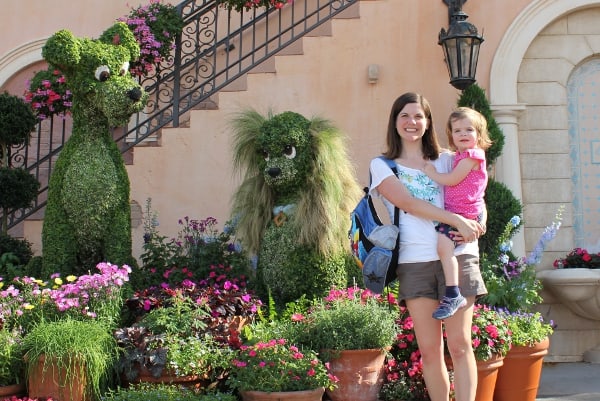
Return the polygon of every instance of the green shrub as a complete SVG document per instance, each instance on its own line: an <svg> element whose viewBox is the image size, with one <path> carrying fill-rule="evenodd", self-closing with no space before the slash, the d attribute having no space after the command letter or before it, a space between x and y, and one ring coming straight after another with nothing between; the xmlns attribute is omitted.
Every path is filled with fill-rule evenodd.
<svg viewBox="0 0 600 401"><path fill-rule="evenodd" d="M4 281L10 281L14 277L20 277L24 275L31 275L25 267L29 263L33 256L33 254L30 243L25 239L14 238L8 235L0 234L0 277L4 277Z"/></svg>
<svg viewBox="0 0 600 401"><path fill-rule="evenodd" d="M481 255L485 255L491 260L495 260L499 253L499 240L504 230L506 223L514 216L522 216L522 204L505 185L497 181L490 179L487 186L485 196L485 202L487 206L487 228L486 232L479 240L479 250ZM518 230L519 224L514 231Z"/></svg>

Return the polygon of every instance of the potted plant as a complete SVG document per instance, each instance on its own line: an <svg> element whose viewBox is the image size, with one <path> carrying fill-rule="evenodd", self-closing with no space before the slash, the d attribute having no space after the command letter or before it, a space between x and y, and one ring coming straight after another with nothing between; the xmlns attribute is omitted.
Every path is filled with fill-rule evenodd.
<svg viewBox="0 0 600 401"><path fill-rule="evenodd" d="M339 380L337 388L333 390L327 389L327 394L333 401L350 400L375 400L383 382L384 373L383 369L386 353L394 342L398 329L396 318L398 313L397 304L388 302L388 298L373 293L368 290L355 287L344 289L332 289L327 296L312 306L305 318L295 317L298 321L295 332L297 343L320 352L323 359L331 363L331 371ZM359 372L369 372L369 377L363 376L361 381L355 380Z"/></svg>
<svg viewBox="0 0 600 401"><path fill-rule="evenodd" d="M539 312L532 313L516 312L502 312L508 321L508 325L511 332L511 348L504 359L502 368L497 378L494 394L494 401L510 401L514 400L527 401L535 401L541 375L543 358L548 353L549 343L549 337L553 332L553 324L545 321Z"/></svg>
<svg viewBox="0 0 600 401"><path fill-rule="evenodd" d="M258 342L252 345L243 345L237 352L232 364L233 369L227 382L230 387L240 392L244 401L274 400L285 399L312 401L320 401L326 388L333 389L336 379L328 370L327 366L319 359L313 350L300 348L290 344L284 339L273 339L266 342Z"/></svg>
<svg viewBox="0 0 600 401"><path fill-rule="evenodd" d="M205 305L181 290L177 290L169 301L169 304L153 309L131 327L122 328L115 330L115 337L123 350L120 360L120 369L128 382L184 383L198 385L210 379L215 379L228 368L231 351L226 343L219 343L207 329L207 322L211 316Z"/></svg>
<svg viewBox="0 0 600 401"><path fill-rule="evenodd" d="M277 9L280 9L288 3L292 4L293 0L218 0L218 3L224 7L229 10L242 11L243 9L248 10L264 7L266 9L273 7Z"/></svg>
<svg viewBox="0 0 600 401"><path fill-rule="evenodd" d="M118 357L117 345L108 327L102 322L95 320L82 321L66 318L62 320L38 323L23 339L23 349L25 353L26 369L28 380L28 393L31 398L49 397L76 401L97 399L105 388L108 379L111 375Z"/></svg>
<svg viewBox="0 0 600 401"><path fill-rule="evenodd" d="M33 78L27 83L28 89L26 89L24 96L24 101L30 105L36 116L40 120L44 120L55 115L65 118L70 113L72 105L72 94L67 84L64 75L57 68L47 68L49 69L37 72Z"/></svg>
<svg viewBox="0 0 600 401"><path fill-rule="evenodd" d="M600 252L596 253L589 253L587 249L577 247L572 250L563 258L556 259L554 262L554 267L558 269L575 268L600 269Z"/></svg>
<svg viewBox="0 0 600 401"><path fill-rule="evenodd" d="M502 366L504 358L509 350L511 343L511 334L506 317L496 310L486 305L476 304L474 307L472 329L472 343L475 356L477 363L478 377L476 397L477 401L492 401L499 368Z"/></svg>
<svg viewBox="0 0 600 401"><path fill-rule="evenodd" d="M140 47L140 57L130 67L130 72L135 76L146 76L155 70L156 66L169 57L174 45L177 35L181 33L184 23L179 12L175 6L161 3L160 0L153 0L148 4L132 9L127 16L119 18L118 21L125 22L134 35Z"/></svg>
<svg viewBox="0 0 600 401"><path fill-rule="evenodd" d="M103 396L102 401L236 401L239 399L232 394L222 393L217 391L204 394L199 394L191 389L181 388L169 385L159 384L140 383L125 388L121 387L116 389L112 389Z"/></svg>
<svg viewBox="0 0 600 401"><path fill-rule="evenodd" d="M71 276L62 277L56 273L49 281L26 276L13 278L0 293L2 304L0 311L0 323L3 327L23 329L24 334L29 333L35 326L42 322L47 322L69 318L77 320L98 320L111 327L116 327L123 304L124 286L128 280L128 276L131 269L125 265L121 267L104 262L97 265L99 272L80 276Z"/></svg>
<svg viewBox="0 0 600 401"><path fill-rule="evenodd" d="M395 341L390 351L385 363L385 374L384 383L379 394L380 401L395 401L399 400L408 401L418 401L428 399L428 394L423 375L421 354L419 350L414 329L412 318L405 306L399 306L399 315L397 319L398 328L398 333Z"/></svg>
<svg viewBox="0 0 600 401"><path fill-rule="evenodd" d="M498 372L495 398L504 397L511 397L516 389L524 390L515 399L527 400L534 396L539 382L542 358L547 352L549 345L549 335L552 331L551 326L540 321L541 314L532 312L534 307L542 301L540 294L543 285L535 266L540 263L543 252L550 240L554 239L561 225L563 207L560 207L553 222L545 228L530 254L526 257L516 258L510 253L512 245L510 238L520 224L520 218L514 215L507 224L499 240L499 256L497 262L483 261L483 272L489 293L481 301L506 311L512 333L512 346L506 356ZM521 381L528 378L529 382L519 386L513 385L516 380ZM524 358L529 353L531 358Z"/></svg>
<svg viewBox="0 0 600 401"><path fill-rule="evenodd" d="M24 367L23 354L21 345L22 337L22 332L18 329L9 329L0 325L0 397L7 397L13 395L21 395L25 391L24 380Z"/></svg>

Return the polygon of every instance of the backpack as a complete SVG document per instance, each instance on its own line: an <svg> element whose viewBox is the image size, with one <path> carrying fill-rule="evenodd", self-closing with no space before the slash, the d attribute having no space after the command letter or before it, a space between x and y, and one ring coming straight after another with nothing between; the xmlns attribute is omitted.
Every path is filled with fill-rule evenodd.
<svg viewBox="0 0 600 401"><path fill-rule="evenodd" d="M398 226L399 220L399 209L394 207L394 224L383 224L376 211L372 197L369 193L371 178L368 187L364 188L365 195L359 202L351 214L351 227L349 231L349 235L351 250L355 260L362 271L364 284L366 288L377 294L381 294L384 288L396 279L396 271L398 260L400 239ZM397 169L394 161L381 156L380 158L386 162L396 176Z"/></svg>

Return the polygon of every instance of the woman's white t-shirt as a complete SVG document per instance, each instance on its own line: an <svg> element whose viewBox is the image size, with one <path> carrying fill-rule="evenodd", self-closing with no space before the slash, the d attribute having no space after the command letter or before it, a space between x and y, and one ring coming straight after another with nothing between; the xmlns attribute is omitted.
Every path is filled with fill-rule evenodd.
<svg viewBox="0 0 600 401"><path fill-rule="evenodd" d="M400 233L400 244L399 263L413 263L439 260L437 249L437 238L438 234L435 230L435 222L403 212L400 207L400 219L399 223ZM397 163L398 177L409 191L413 197L428 201L438 207L443 208L444 203L443 194L443 188L420 170L406 167ZM388 211L391 222L393 219L394 205L378 193L377 188L383 180L394 174L383 159L375 158L370 162L371 184L370 190L372 195L380 198ZM453 153L443 152L438 159L432 162L439 173L446 173L451 170ZM478 255L478 248L477 241L458 246L455 250L455 255L465 254Z"/></svg>

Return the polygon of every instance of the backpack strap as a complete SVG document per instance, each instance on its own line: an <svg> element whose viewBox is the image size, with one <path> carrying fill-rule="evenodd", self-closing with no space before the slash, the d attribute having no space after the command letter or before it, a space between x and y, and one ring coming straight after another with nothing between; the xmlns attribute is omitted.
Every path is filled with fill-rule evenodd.
<svg viewBox="0 0 600 401"><path fill-rule="evenodd" d="M400 238L400 234L398 236L395 247L392 253L392 260L390 263L391 266L397 266L398 262L399 254ZM397 166L394 160L389 159L383 156L379 156L379 158L386 162L388 166L392 171L397 178L398 173ZM388 269L386 276L385 282L386 286L396 278L396 273L395 269ZM400 211L398 207L394 207L394 211L393 224L398 227L399 225Z"/></svg>

